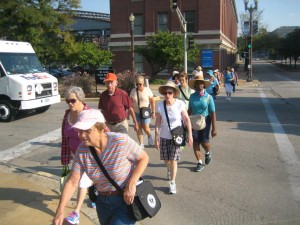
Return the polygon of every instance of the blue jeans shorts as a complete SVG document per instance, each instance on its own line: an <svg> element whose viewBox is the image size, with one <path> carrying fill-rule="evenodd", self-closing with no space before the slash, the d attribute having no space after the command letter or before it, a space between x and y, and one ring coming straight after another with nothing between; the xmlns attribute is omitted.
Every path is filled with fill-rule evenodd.
<svg viewBox="0 0 300 225"><path fill-rule="evenodd" d="M133 225L137 222L129 218L128 209L128 208L123 198L123 195L118 195L110 196L98 195L97 198L96 205L96 209L99 221L101 225Z"/></svg>
<svg viewBox="0 0 300 225"><path fill-rule="evenodd" d="M140 116L140 113L135 113L136 119L138 123L145 124L150 124L151 120L151 118L146 119L142 119Z"/></svg>

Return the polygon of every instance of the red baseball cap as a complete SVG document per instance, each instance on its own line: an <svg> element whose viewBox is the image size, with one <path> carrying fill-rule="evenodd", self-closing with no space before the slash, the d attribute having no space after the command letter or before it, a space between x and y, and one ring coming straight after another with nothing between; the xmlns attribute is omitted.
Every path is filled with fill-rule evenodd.
<svg viewBox="0 0 300 225"><path fill-rule="evenodd" d="M117 78L116 74L112 73L108 73L105 78L104 81L105 82L109 81L113 81L117 80Z"/></svg>

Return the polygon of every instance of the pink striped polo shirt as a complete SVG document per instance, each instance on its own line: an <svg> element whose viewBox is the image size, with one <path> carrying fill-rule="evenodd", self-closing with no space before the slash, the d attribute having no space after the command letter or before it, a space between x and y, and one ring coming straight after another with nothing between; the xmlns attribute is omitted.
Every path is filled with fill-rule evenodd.
<svg viewBox="0 0 300 225"><path fill-rule="evenodd" d="M133 171L136 160L140 154L142 150L140 146L131 138L126 134L110 132L107 132L108 140L107 146L105 150L99 155L98 155L102 163L113 180L115 180L120 187L124 189ZM72 170L81 173L85 172L89 177L96 185L98 191L103 192L115 191L116 190L107 179L100 169L97 163L94 159L88 147L86 147L81 143L78 148L74 157L74 161L73 163Z"/></svg>

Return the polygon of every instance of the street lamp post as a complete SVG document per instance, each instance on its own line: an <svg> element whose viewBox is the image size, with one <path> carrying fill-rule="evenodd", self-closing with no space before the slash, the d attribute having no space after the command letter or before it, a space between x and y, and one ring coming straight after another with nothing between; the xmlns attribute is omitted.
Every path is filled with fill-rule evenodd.
<svg viewBox="0 0 300 225"><path fill-rule="evenodd" d="M174 9L177 15L180 23L180 24L184 34L184 72L187 73L187 23L179 8L178 9L177 0L170 0L170 8L172 11L173 13Z"/></svg>
<svg viewBox="0 0 300 225"><path fill-rule="evenodd" d="M248 71L249 69L248 75L247 82L252 82L252 37L253 31L252 18L253 20L252 15L253 11L257 10L258 6L258 0L254 0L255 5L253 8L251 3L250 7L248 7L249 0L244 0L245 7L245 11L247 11L248 9L250 16L250 30L249 35L250 39L250 43L247 44L251 46L247 46L249 49L249 60Z"/></svg>
<svg viewBox="0 0 300 225"><path fill-rule="evenodd" d="M131 70L132 68L132 75L135 71L135 67L134 52L134 22L135 18L132 12L129 17L130 24L130 28L131 42L131 61L132 65Z"/></svg>

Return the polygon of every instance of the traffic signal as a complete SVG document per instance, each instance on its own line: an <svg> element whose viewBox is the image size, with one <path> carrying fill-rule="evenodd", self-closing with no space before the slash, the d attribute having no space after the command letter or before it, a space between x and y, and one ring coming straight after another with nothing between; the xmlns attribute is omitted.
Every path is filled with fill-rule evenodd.
<svg viewBox="0 0 300 225"><path fill-rule="evenodd" d="M193 46L195 42L194 37L192 36L188 36L188 49L191 49Z"/></svg>
<svg viewBox="0 0 300 225"><path fill-rule="evenodd" d="M251 36L248 36L247 39L247 47L249 50L252 46L251 45Z"/></svg>
<svg viewBox="0 0 300 225"><path fill-rule="evenodd" d="M177 0L171 0L172 2L172 9L176 9L178 7L177 3Z"/></svg>

